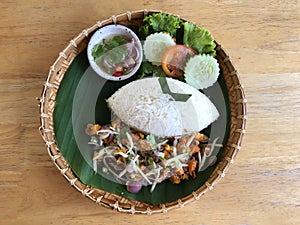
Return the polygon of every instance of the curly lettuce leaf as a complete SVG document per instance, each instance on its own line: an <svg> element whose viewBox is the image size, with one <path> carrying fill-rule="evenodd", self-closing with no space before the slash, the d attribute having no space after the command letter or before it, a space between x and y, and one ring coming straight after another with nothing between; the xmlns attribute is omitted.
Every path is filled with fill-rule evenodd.
<svg viewBox="0 0 300 225"><path fill-rule="evenodd" d="M207 54L214 57L216 53L215 49L216 45L213 38L207 29L203 28L201 28L189 22L185 22L183 25L184 29L183 40L183 44L195 50L200 54Z"/></svg>
<svg viewBox="0 0 300 225"><path fill-rule="evenodd" d="M173 38L176 34L177 29L180 28L182 22L181 19L176 16L170 14L160 13L156 13L145 17L143 21L143 25L141 26L139 31L143 38L144 38L150 34L157 32L165 32L169 33Z"/></svg>

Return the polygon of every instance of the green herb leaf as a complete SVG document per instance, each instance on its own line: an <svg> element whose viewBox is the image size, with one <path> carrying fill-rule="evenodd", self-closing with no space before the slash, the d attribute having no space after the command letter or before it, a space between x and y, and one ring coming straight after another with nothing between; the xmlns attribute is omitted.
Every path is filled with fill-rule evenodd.
<svg viewBox="0 0 300 225"><path fill-rule="evenodd" d="M126 126L124 127L120 130L119 141L120 141L125 138L127 138L127 137L126 133L129 132L130 128Z"/></svg>
<svg viewBox="0 0 300 225"><path fill-rule="evenodd" d="M166 77L166 75L163 71L161 66L157 66L150 63L151 62L145 61L147 62L142 62L141 66L138 73L139 75L140 73L139 77L140 79L146 77L150 76L157 77Z"/></svg>
<svg viewBox="0 0 300 225"><path fill-rule="evenodd" d="M98 59L104 54L105 50L103 45L99 44L98 44L94 46L92 50L92 56L93 56L95 61Z"/></svg>
<svg viewBox="0 0 300 225"><path fill-rule="evenodd" d="M157 148L157 144L155 138L153 134L150 134L146 136L146 140L150 143L151 147L151 149L156 149Z"/></svg>
<svg viewBox="0 0 300 225"><path fill-rule="evenodd" d="M111 40L107 41L104 40L104 42L103 40L105 48L110 49L116 48L122 45L126 44L126 40L123 37L119 36L114 36Z"/></svg>
<svg viewBox="0 0 300 225"><path fill-rule="evenodd" d="M154 159L151 157L147 160L149 165L153 165L154 163Z"/></svg>
<svg viewBox="0 0 300 225"><path fill-rule="evenodd" d="M207 54L213 56L217 55L215 49L216 45L213 38L209 32L209 31L204 28L200 28L193 24L189 22L185 22L183 25L184 27L183 44L195 50L200 54Z"/></svg>

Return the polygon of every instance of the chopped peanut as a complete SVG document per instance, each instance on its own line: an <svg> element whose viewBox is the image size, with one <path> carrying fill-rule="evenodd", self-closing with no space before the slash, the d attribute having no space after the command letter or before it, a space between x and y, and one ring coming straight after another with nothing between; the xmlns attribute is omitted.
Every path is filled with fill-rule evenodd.
<svg viewBox="0 0 300 225"><path fill-rule="evenodd" d="M127 150L125 148L121 148L117 147L116 152L121 152L126 153Z"/></svg>
<svg viewBox="0 0 300 225"><path fill-rule="evenodd" d="M141 148L145 150L151 150L151 146L149 142L145 140L141 140L139 143Z"/></svg>
<svg viewBox="0 0 300 225"><path fill-rule="evenodd" d="M197 133L195 137L196 140L201 141L208 139L207 138L207 136L201 133Z"/></svg>
<svg viewBox="0 0 300 225"><path fill-rule="evenodd" d="M111 122L111 125L114 129L121 124L121 121L118 117L117 119Z"/></svg>
<svg viewBox="0 0 300 225"><path fill-rule="evenodd" d="M184 174L184 170L183 169L179 169L175 168L175 170L176 174L181 175L183 175Z"/></svg>
<svg viewBox="0 0 300 225"><path fill-rule="evenodd" d="M165 150L171 152L173 151L173 149L170 145L166 144L165 143L164 148Z"/></svg>
<svg viewBox="0 0 300 225"><path fill-rule="evenodd" d="M139 139L144 139L144 134L140 132L139 131L138 136L141 138Z"/></svg>
<svg viewBox="0 0 300 225"><path fill-rule="evenodd" d="M141 137L137 134L133 134L133 132L131 135L133 142L137 142L140 138Z"/></svg>
<svg viewBox="0 0 300 225"><path fill-rule="evenodd" d="M164 153L164 158L166 159L170 158L171 155L169 151L165 150Z"/></svg>
<svg viewBox="0 0 300 225"><path fill-rule="evenodd" d="M98 124L92 125L94 124L88 124L85 130L85 133L90 136L97 134L97 131L100 130L101 126Z"/></svg>
<svg viewBox="0 0 300 225"><path fill-rule="evenodd" d="M178 184L182 181L181 180L178 176L179 175L174 174L172 175L171 175L170 179L173 184Z"/></svg>
<svg viewBox="0 0 300 225"><path fill-rule="evenodd" d="M192 176L194 171L195 171L197 164L195 160L193 159L189 162L188 166L189 170L189 174Z"/></svg>
<svg viewBox="0 0 300 225"><path fill-rule="evenodd" d="M200 151L200 147L197 145L194 145L190 146L190 151L192 154L196 153Z"/></svg>

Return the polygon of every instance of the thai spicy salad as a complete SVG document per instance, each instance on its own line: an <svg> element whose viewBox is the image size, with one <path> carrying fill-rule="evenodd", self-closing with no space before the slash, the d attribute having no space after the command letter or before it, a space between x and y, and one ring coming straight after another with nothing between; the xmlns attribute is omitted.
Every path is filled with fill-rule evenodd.
<svg viewBox="0 0 300 225"><path fill-rule="evenodd" d="M106 174L111 174L116 181L127 185L128 192L136 193L144 186L151 185L151 191L153 191L156 185L169 178L173 184L178 184L183 180L191 178L195 178L197 173L201 171L207 159L213 151L214 147L221 147L216 142L216 138L212 143L208 143L208 137L200 132L193 133L189 135L178 136L166 138L156 138L152 135L141 132L129 127L118 118L109 124L104 126L97 124L88 124L86 128L86 133L90 136L90 140L89 144L94 146L93 167L94 171ZM210 159L209 164L213 164L217 158L215 156Z"/></svg>

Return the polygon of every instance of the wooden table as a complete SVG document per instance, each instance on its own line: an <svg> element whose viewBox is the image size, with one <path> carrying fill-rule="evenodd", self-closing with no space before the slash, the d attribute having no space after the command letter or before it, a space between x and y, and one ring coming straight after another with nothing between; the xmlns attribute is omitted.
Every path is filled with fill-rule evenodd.
<svg viewBox="0 0 300 225"><path fill-rule="evenodd" d="M114 0L92 1L48 1L28 0L17 3L13 1L1 1L0 6L0 99L0 220L0 224L164 224L223 224L262 224L267 225L300 224L300 142L300 35L300 5L298 0L265 0L257 1L225 0L195 1L176 0L171 3L158 1L120 1ZM146 8L151 9L158 9L180 15L209 29L217 41L222 44L238 69L248 100L248 114L247 133L235 163L225 178L210 192L198 201L189 204L183 208L173 210L167 213L149 216L135 216L113 212L94 203L72 188L60 174L51 161L38 131L39 117L36 97L40 96L43 84L50 67L60 52L74 36L97 21L107 18L114 14Z"/></svg>

